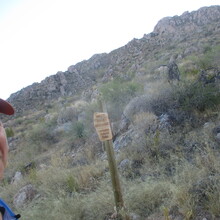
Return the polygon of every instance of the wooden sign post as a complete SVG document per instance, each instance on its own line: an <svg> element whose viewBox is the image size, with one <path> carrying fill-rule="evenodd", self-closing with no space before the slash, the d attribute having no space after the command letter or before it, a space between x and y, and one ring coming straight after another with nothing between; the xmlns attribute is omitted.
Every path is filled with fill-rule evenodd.
<svg viewBox="0 0 220 220"><path fill-rule="evenodd" d="M113 188L115 202L117 213L117 215L121 216L123 215L120 214L125 212L125 208L120 184L118 171L117 167L113 148L112 137L112 133L109 119L107 113L104 113L104 110L102 102L100 100L101 112L97 113L94 113L94 126L98 134L100 141L104 142L105 149L107 153L108 160L111 177L112 184ZM129 215L128 217L126 213L123 217L123 219L128 220L130 220Z"/></svg>

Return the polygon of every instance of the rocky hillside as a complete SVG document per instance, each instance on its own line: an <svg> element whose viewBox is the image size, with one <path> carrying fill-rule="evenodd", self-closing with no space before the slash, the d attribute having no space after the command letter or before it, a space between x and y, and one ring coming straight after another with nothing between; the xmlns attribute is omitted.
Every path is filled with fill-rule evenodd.
<svg viewBox="0 0 220 220"><path fill-rule="evenodd" d="M16 108L17 113L32 109L32 110L62 96L72 96L83 92L91 96L93 92L91 87L99 83L107 82L113 78L113 77L131 72L137 75L144 74L144 67L149 63L159 59L168 62L163 64L167 64L170 59L180 60L193 53L202 53L204 49L204 45L212 41L213 46L218 43L220 28L219 22L220 18L220 6L213 6L211 7L205 7L193 12L184 12L181 16L167 17L159 21L152 33L144 35L143 39L134 39L124 46L115 50L108 54L101 54L95 55L88 60L83 61L75 65L69 67L66 72L60 72L47 78L40 83L35 83L25 88L10 96L9 100ZM162 57L158 57L159 51L164 51Z"/></svg>
<svg viewBox="0 0 220 220"><path fill-rule="evenodd" d="M48 219L95 220L105 220L118 219L114 210L114 201L106 152L95 131L93 124L93 113L101 110L98 98L102 97L108 111L113 133L113 146L128 215L134 220L153 220L157 219L182 220L218 220L220 215L219 203L220 193L220 68L220 6L203 7L197 11L185 12L180 16L166 17L159 21L152 33L146 34L140 39L134 39L124 46L106 54L99 54L68 68L66 72L60 72L47 78L40 83L35 83L10 96L9 101L16 107L16 115L3 118L10 147L9 164L5 173L5 179L0 183L1 190L0 195L26 220Z"/></svg>

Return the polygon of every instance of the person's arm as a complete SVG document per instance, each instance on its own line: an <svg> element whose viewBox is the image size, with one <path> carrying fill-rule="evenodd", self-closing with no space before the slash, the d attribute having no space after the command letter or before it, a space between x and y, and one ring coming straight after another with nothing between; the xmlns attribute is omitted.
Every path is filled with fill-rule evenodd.
<svg viewBox="0 0 220 220"><path fill-rule="evenodd" d="M7 164L8 152L9 148L8 146L7 137L5 131L5 130L2 123L0 121L0 180L3 176L4 170Z"/></svg>

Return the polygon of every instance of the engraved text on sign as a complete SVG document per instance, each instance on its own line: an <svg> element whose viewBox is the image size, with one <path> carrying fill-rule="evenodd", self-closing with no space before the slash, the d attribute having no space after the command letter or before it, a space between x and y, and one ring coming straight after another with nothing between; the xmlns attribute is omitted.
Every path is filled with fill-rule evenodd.
<svg viewBox="0 0 220 220"><path fill-rule="evenodd" d="M98 134L100 141L102 141L111 140L112 138L112 133L109 120L108 115L107 113L94 113L94 126Z"/></svg>

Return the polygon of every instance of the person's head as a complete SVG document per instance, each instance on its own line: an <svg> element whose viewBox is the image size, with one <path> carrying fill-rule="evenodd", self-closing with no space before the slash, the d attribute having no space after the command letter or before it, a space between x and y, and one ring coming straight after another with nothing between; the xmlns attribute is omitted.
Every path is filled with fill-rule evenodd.
<svg viewBox="0 0 220 220"><path fill-rule="evenodd" d="M4 170L7 164L8 152L9 149L8 146L6 134L2 123L0 121L0 180L3 176ZM14 108L7 102L2 99L0 99L0 113L2 113L8 115L13 115L14 113Z"/></svg>

